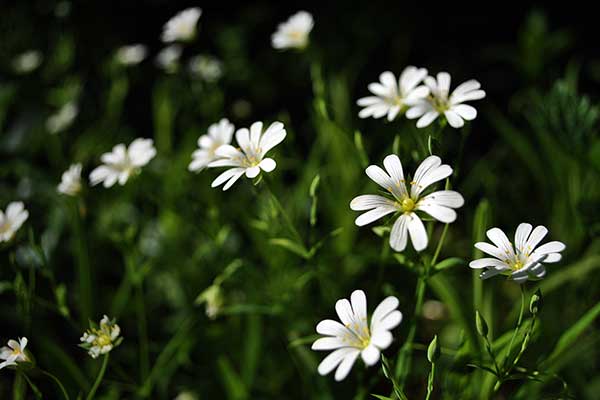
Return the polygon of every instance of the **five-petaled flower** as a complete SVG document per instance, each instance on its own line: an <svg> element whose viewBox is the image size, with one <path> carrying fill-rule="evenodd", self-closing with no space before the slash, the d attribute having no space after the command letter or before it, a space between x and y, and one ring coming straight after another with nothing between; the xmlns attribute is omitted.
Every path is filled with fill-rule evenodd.
<svg viewBox="0 0 600 400"><path fill-rule="evenodd" d="M334 320L328 319L321 321L316 328L317 333L327 336L315 341L312 346L312 350L334 350L326 357L322 361L318 367L319 374L325 375L337 368L335 375L335 381L342 381L348 374L359 355L367 366L375 365L380 357L380 352L388 347L393 342L393 337L390 331L400 324L403 314L397 310L399 302L395 296L389 296L378 305L373 313L369 325L367 315L367 300L365 294L362 290L355 290L351 295L350 302L346 299L341 299L336 302L335 308L341 323Z"/></svg>
<svg viewBox="0 0 600 400"><path fill-rule="evenodd" d="M24 209L24 204L21 202L11 202L7 207L6 211L4 212L0 209L0 243L10 241L18 230L27 219L29 215L28 211Z"/></svg>
<svg viewBox="0 0 600 400"><path fill-rule="evenodd" d="M403 251L406 247L409 235L415 250L422 251L427 247L428 239L424 225L416 211L422 211L441 222L448 223L455 221L457 215L454 209L461 207L464 203L463 197L457 191L445 190L437 191L424 196L423 192L431 185L451 175L453 170L450 166L443 164L440 158L436 156L429 156L420 164L411 180L405 180L401 163L397 155L388 155L384 160L385 171L378 166L372 165L366 169L366 174L375 182L387 191L393 198L386 197L379 195L362 195L353 199L350 204L351 209L357 211L367 211L354 220L357 226L363 226L392 213L398 213L399 215L392 227L390 237L390 246L396 251ZM410 186L410 192L407 188L408 182Z"/></svg>
<svg viewBox="0 0 600 400"><path fill-rule="evenodd" d="M29 340L25 337L17 339L19 341L12 340L12 339L8 341L8 346L2 347L0 350L0 360L5 360L0 363L0 369L10 366L14 366L21 362L30 362L29 358L25 352L28 341Z"/></svg>
<svg viewBox="0 0 600 400"><path fill-rule="evenodd" d="M110 319L104 314L99 327L92 326L84 333L80 339L81 343L80 346L88 351L88 353L92 358L96 358L101 355L109 353L113 348L118 346L122 341L120 327L116 324L114 319Z"/></svg>
<svg viewBox="0 0 600 400"><path fill-rule="evenodd" d="M239 129L235 134L237 143L240 147L240 150L228 144L220 146L215 152L219 159L208 164L208 168L217 167L233 167L220 174L212 183L212 187L216 187L224 183L223 191L228 189L244 174L249 178L254 178L258 176L262 170L266 172L272 172L276 167L276 162L271 158L265 158L266 153L285 139L286 133L284 126L281 122L274 122L263 132L263 122L254 122L249 129L245 128Z"/></svg>
<svg viewBox="0 0 600 400"><path fill-rule="evenodd" d="M423 82L429 87L430 93L426 99L420 101L407 110L406 117L410 119L419 118L416 125L419 128L423 128L429 125L440 115L444 115L450 126L458 129L464 125L464 120L470 121L475 119L477 115L476 109L470 105L462 104L467 101L478 100L484 98L486 94L480 89L481 85L477 80L470 80L461 84L449 95L451 76L446 72L441 72L437 74L437 80L429 75Z"/></svg>
<svg viewBox="0 0 600 400"><path fill-rule="evenodd" d="M178 41L189 41L195 38L197 23L203 11L199 8L189 8L180 12L174 16L164 25L162 37L162 41L166 43Z"/></svg>
<svg viewBox="0 0 600 400"><path fill-rule="evenodd" d="M82 165L79 163L70 166L62 175L61 181L57 188L58 192L67 195L72 196L76 196L81 190L81 177Z"/></svg>
<svg viewBox="0 0 600 400"><path fill-rule="evenodd" d="M228 119L224 118L218 122L209 126L207 134L200 136L197 143L199 148L192 153L192 160L188 167L189 171L199 171L205 168L210 163L218 159L215 152L220 146L231 143L234 131L234 125L230 123Z"/></svg>
<svg viewBox="0 0 600 400"><path fill-rule="evenodd" d="M303 49L308 43L308 37L314 25L314 21L312 15L305 11L300 11L293 15L285 22L278 25L278 29L272 36L272 46L276 49L286 49L290 48Z"/></svg>
<svg viewBox="0 0 600 400"><path fill-rule="evenodd" d="M104 164L93 170L90 175L90 181L93 186L103 182L103 186L107 188L113 186L117 181L120 185L124 185L132 174L136 173L152 159L156 154L156 150L153 145L153 139L136 139L127 147L123 144L119 144L113 147L112 152L106 153L101 156L101 160Z"/></svg>
<svg viewBox="0 0 600 400"><path fill-rule="evenodd" d="M389 71L383 72L380 76L380 82L370 83L368 89L374 95L358 99L357 104L363 108L359 113L359 118L365 118L370 117L377 118L381 118L387 115L388 122L394 120L400 113L405 111L407 107L414 105L421 101L429 95L429 87L420 84L427 75L427 70L424 68L418 68L414 66L407 66L402 73L397 81L393 73Z"/></svg>
<svg viewBox="0 0 600 400"><path fill-rule="evenodd" d="M565 244L559 241L552 241L537 247L548 232L547 228L541 225L533 229L530 223L521 223L517 228L515 233L514 246L509 240L504 232L498 228L492 228L485 233L493 245L486 242L479 242L474 245L477 249L495 258L482 258L470 262L469 266L474 269L486 269L480 274L483 280L500 274L505 275L519 283L523 283L530 279L542 279L546 273L543 263L552 263L560 261L562 257L560 253L566 248Z"/></svg>

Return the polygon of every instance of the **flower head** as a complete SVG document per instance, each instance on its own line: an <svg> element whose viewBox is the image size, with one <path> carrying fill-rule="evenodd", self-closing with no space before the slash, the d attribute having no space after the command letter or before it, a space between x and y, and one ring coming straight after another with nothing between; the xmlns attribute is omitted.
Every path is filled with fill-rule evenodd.
<svg viewBox="0 0 600 400"><path fill-rule="evenodd" d="M55 134L62 131L66 129L72 124L78 113L78 107L76 103L72 101L65 104L55 113L49 117L46 121L46 128L51 134Z"/></svg>
<svg viewBox="0 0 600 400"><path fill-rule="evenodd" d="M483 280L500 274L505 275L519 283L523 283L529 279L540 279L544 277L546 272L543 263L552 263L560 261L562 257L560 253L566 248L565 244L559 241L552 241L537 247L549 231L543 226L537 226L534 230L531 224L521 223L516 229L514 241L514 247L504 232L498 228L492 228L485 233L493 245L486 242L479 242L474 245L477 249L495 258L482 258L470 262L469 266L474 269L486 269L480 274Z"/></svg>
<svg viewBox="0 0 600 400"><path fill-rule="evenodd" d="M20 74L26 74L31 72L38 68L42 62L43 58L42 53L37 50L29 50L16 56L13 61L12 65L15 71Z"/></svg>
<svg viewBox="0 0 600 400"><path fill-rule="evenodd" d="M88 351L88 353L92 358L96 358L101 355L109 353L113 348L118 346L122 341L120 327L116 324L114 319L109 319L105 314L101 321L99 327L91 326L83 335L80 339L81 343L80 346Z"/></svg>
<svg viewBox="0 0 600 400"><path fill-rule="evenodd" d="M124 185L132 174L136 173L152 159L156 154L156 150L153 145L153 139L136 139L127 147L123 144L119 144L113 147L112 152L106 153L101 156L101 159L104 164L94 169L90 175L90 181L92 185L96 185L102 182L105 188L113 186L117 181L120 185Z"/></svg>
<svg viewBox="0 0 600 400"><path fill-rule="evenodd" d="M0 209L0 242L7 242L11 240L22 225L27 219L29 215L28 211L24 209L24 204L21 202L11 202L7 207L6 211L4 212Z"/></svg>
<svg viewBox="0 0 600 400"><path fill-rule="evenodd" d="M305 11L300 11L293 15L285 22L278 25L278 29L272 36L272 46L276 49L285 49L292 48L303 49L308 43L308 37L314 25L313 18L311 14Z"/></svg>
<svg viewBox="0 0 600 400"><path fill-rule="evenodd" d="M168 73L172 73L176 71L178 67L178 62L182 52L182 49L180 45L175 44L166 47L161 50L156 57L156 65L157 65Z"/></svg>
<svg viewBox="0 0 600 400"><path fill-rule="evenodd" d="M189 71L194 75L199 77L207 82L215 82L222 76L223 72L223 67L221 62L217 58L207 55L196 55L189 60L188 67Z"/></svg>
<svg viewBox="0 0 600 400"><path fill-rule="evenodd" d="M230 123L228 119L224 118L218 122L209 126L207 134L201 136L198 140L198 148L192 155L192 161L187 168L191 171L199 171L205 168L210 163L218 159L215 152L220 146L231 143L232 138L234 131L234 125Z"/></svg>
<svg viewBox="0 0 600 400"><path fill-rule="evenodd" d="M380 118L386 116L389 121L393 120L408 107L413 105L421 101L429 95L429 88L424 85L420 85L427 74L426 68L418 68L414 66L407 66L402 73L397 81L393 73L388 71L384 72L380 75L380 82L373 83L369 84L368 89L375 96L370 96L359 99L356 103L363 108L359 113L359 118L368 118L366 117Z"/></svg>
<svg viewBox="0 0 600 400"><path fill-rule="evenodd" d="M443 114L450 125L455 128L461 128L464 124L464 120L470 121L475 119L477 115L477 110L473 107L462 103L468 101L481 99L485 97L485 91L480 89L481 85L477 80L470 80L461 84L449 95L451 76L446 72L441 72L437 74L437 79L430 76L426 77L424 82L429 87L430 95L425 99L412 106L406 113L406 117L410 119L419 118L416 126L420 129L431 124L438 116Z"/></svg>
<svg viewBox="0 0 600 400"><path fill-rule="evenodd" d="M390 246L397 251L403 251L406 247L409 235L415 250L422 251L427 247L428 239L424 225L416 211L421 211L442 222L447 223L453 222L456 218L455 208L461 207L464 203L463 197L457 192L443 189L423 196L423 192L432 184L444 179L452 174L452 168L442 162L438 156L429 156L420 164L411 180L405 180L401 163L397 155L389 155L384 160L385 171L378 166L372 165L366 169L366 174L375 182L387 191L388 197L377 195L362 195L353 199L350 204L351 209L357 211L367 211L359 216L355 221L356 225L363 226L394 212L399 215L391 229L390 240ZM407 189L407 182L410 186L410 190Z"/></svg>
<svg viewBox="0 0 600 400"><path fill-rule="evenodd" d="M81 177L82 165L78 163L70 166L68 170L63 173L61 181L57 188L59 193L71 196L76 196L80 192L81 188Z"/></svg>
<svg viewBox="0 0 600 400"><path fill-rule="evenodd" d="M0 350L0 360L5 360L0 363L0 369L2 369L9 366L13 366L21 362L29 362L30 360L25 351L28 341L29 340L25 337L17 339L19 341L11 340L8 341L8 347L2 347Z"/></svg>
<svg viewBox="0 0 600 400"><path fill-rule="evenodd" d="M392 343L393 337L390 331L401 323L402 313L397 310L399 302L395 296L389 296L380 303L372 314L369 325L367 315L367 300L365 294L362 290L355 290L351 295L351 300L341 299L336 302L335 308L341 323L334 320L328 319L321 321L316 328L317 333L327 336L315 341L312 346L312 350L335 350L322 360L318 368L319 374L325 375L337 368L335 375L335 381L341 381L346 377L359 355L360 355L367 366L373 365L379 360L381 350L385 349Z"/></svg>
<svg viewBox="0 0 600 400"><path fill-rule="evenodd" d="M195 36L197 23L203 11L199 8L189 8L180 12L171 18L164 26L162 36L162 41L166 43L178 41L191 41Z"/></svg>
<svg viewBox="0 0 600 400"><path fill-rule="evenodd" d="M139 64L140 62L144 60L147 54L147 47L141 44L135 44L133 45L129 45L118 48L115 54L115 59L121 64L127 66Z"/></svg>
<svg viewBox="0 0 600 400"><path fill-rule="evenodd" d="M225 183L223 190L227 190L244 174L249 178L254 178L259 175L261 171L270 172L276 168L276 162L271 158L265 158L266 153L284 140L286 133L284 126L281 122L274 122L263 132L263 122L254 122L249 129L245 128L240 129L235 133L237 144L241 147L239 149L227 144L220 147L214 152L219 159L208 164L208 168L215 167L233 167L220 174L212 183L213 188Z"/></svg>

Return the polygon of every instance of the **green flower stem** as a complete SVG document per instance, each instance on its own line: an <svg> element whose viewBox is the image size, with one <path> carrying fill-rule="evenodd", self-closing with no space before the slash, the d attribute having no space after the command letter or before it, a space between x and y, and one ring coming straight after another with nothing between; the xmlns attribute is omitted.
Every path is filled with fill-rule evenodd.
<svg viewBox="0 0 600 400"><path fill-rule="evenodd" d="M498 364L494 353L493 352L492 346L487 336L484 337L485 342L485 346L488 353L494 364L495 370L498 377L501 375L501 371Z"/></svg>
<svg viewBox="0 0 600 400"><path fill-rule="evenodd" d="M525 305L525 291L524 284L520 284L521 294L521 303L519 315L516 326L513 332L504 361L503 365L503 369L506 369L509 361L512 350L513 344L519 329L521 328L524 313Z"/></svg>
<svg viewBox="0 0 600 400"><path fill-rule="evenodd" d="M428 378L427 388L427 392L425 400L430 400L434 388L433 385L435 377L435 363L431 363L431 367L430 372Z"/></svg>
<svg viewBox="0 0 600 400"><path fill-rule="evenodd" d="M525 344L521 346L521 348L519 352L513 361L506 373L508 375L512 370L518 363L523 354L526 350L528 347L528 343L523 343ZM529 328L525 336L527 338L529 338L533 332L536 320L536 314L534 314Z"/></svg>
<svg viewBox="0 0 600 400"><path fill-rule="evenodd" d="M59 379L55 376L47 371L39 369L42 374L47 376L55 382L60 389L65 399L68 400L70 399L68 393L63 385Z"/></svg>
<svg viewBox="0 0 600 400"><path fill-rule="evenodd" d="M42 394L38 387L35 385L25 373L22 374L22 375L34 393L35 397L38 399L42 399Z"/></svg>
<svg viewBox="0 0 600 400"><path fill-rule="evenodd" d="M91 400L93 399L98 388L105 374L109 359L109 354L107 353L104 357L102 365L95 381L91 389L86 398L86 400Z"/></svg>
<svg viewBox="0 0 600 400"><path fill-rule="evenodd" d="M145 381L149 373L150 366L148 337L146 313L143 288L143 282L136 283L135 292L135 298L137 318L137 326L139 338L140 375L142 383Z"/></svg>
<svg viewBox="0 0 600 400"><path fill-rule="evenodd" d="M78 201L72 201L72 221L74 234L77 242L77 260L79 284L80 314L80 321L85 326L93 314L92 306L93 302L92 277L91 273L89 255L83 227L83 223L79 209Z"/></svg>
<svg viewBox="0 0 600 400"><path fill-rule="evenodd" d="M431 267L435 266L437 260L446 237L447 232L449 227L449 224L445 224L440 239L438 243L432 259L430 263Z"/></svg>

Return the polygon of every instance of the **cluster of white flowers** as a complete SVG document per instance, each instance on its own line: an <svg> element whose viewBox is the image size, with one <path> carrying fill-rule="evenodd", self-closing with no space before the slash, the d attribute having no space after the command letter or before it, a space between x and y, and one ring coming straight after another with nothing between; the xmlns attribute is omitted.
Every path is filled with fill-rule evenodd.
<svg viewBox="0 0 600 400"><path fill-rule="evenodd" d="M11 202L7 207L6 211L4 212L0 209L0 243L9 241L13 238L15 234L27 219L29 215L22 202Z"/></svg>
<svg viewBox="0 0 600 400"><path fill-rule="evenodd" d="M92 327L85 332L80 339L81 343L80 346L88 351L88 353L92 358L96 358L101 355L109 353L112 349L120 344L122 340L120 327L116 324L114 319L110 320L105 314L100 322L99 327Z"/></svg>
<svg viewBox="0 0 600 400"><path fill-rule="evenodd" d="M28 343L28 339L25 337L17 339L18 341L12 339L8 341L8 346L5 346L0 349L0 360L5 360L0 363L0 370L6 367L15 366L19 363L24 362L28 362L30 361L25 351L25 349Z"/></svg>

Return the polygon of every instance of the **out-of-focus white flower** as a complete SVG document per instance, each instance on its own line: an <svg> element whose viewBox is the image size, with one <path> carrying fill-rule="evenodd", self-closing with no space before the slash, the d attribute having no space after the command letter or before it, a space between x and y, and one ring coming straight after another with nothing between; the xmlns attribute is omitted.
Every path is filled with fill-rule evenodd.
<svg viewBox="0 0 600 400"><path fill-rule="evenodd" d="M198 297L196 304L205 304L206 308L205 309L206 315L211 319L215 319L219 314L223 306L224 302L223 292L219 284L213 284L202 292Z"/></svg>
<svg viewBox="0 0 600 400"><path fill-rule="evenodd" d="M203 169L211 162L219 158L215 155L215 151L222 145L231 143L232 138L234 131L234 125L230 123L228 119L224 118L217 123L210 125L208 129L208 134L202 135L198 140L198 148L192 155L192 160L188 167L189 171L199 171Z"/></svg>
<svg viewBox="0 0 600 400"><path fill-rule="evenodd" d="M400 324L402 320L402 313L396 309L400 303L396 297L390 296L383 300L374 311L369 325L367 315L367 300L365 294L362 290L355 290L351 295L351 300L341 299L336 302L335 308L341 322L329 319L321 321L316 328L317 333L327 336L315 341L312 346L312 350L335 350L322 360L318 368L319 374L325 375L337 368L335 375L335 381L341 381L347 376L359 354L367 366L375 365L380 357L380 352L388 347L393 342L393 337L390 331Z"/></svg>
<svg viewBox="0 0 600 400"><path fill-rule="evenodd" d="M70 166L62 175L61 181L57 188L60 193L71 196L76 196L80 192L81 188L81 177L82 165L78 163Z"/></svg>
<svg viewBox="0 0 600 400"><path fill-rule="evenodd" d="M15 71L20 74L25 74L29 73L33 71L39 67L43 59L42 53L37 50L29 50L16 56L13 61L12 64Z"/></svg>
<svg viewBox="0 0 600 400"><path fill-rule="evenodd" d="M90 175L90 181L93 186L103 182L103 186L107 188L113 186L117 181L120 185L124 185L132 174L139 173L140 169L148 163L156 154L156 150L153 145L153 140L149 139L137 138L127 147L123 144L119 144L113 147L112 152L106 153L101 156L101 160L104 164L94 169Z"/></svg>
<svg viewBox="0 0 600 400"><path fill-rule="evenodd" d="M519 283L523 283L529 279L542 279L546 273L543 263L552 263L560 261L562 257L560 253L566 248L565 244L559 241L552 241L537 247L548 232L547 228L541 225L533 229L530 223L521 223L516 229L514 245L509 241L505 233L500 228L492 228L485 233L493 245L486 242L478 242L474 246L481 251L495 258L482 258L470 262L469 267L476 269L486 269L480 274L483 280L500 274L505 275Z"/></svg>
<svg viewBox="0 0 600 400"><path fill-rule="evenodd" d="M184 391L180 393L179 393L177 397L173 400L196 400L198 399L197 395L193 392L189 391Z"/></svg>
<svg viewBox="0 0 600 400"><path fill-rule="evenodd" d="M115 56L116 60L121 64L127 66L134 65L138 64L144 60L147 54L147 46L140 44L129 45L123 46L117 49Z"/></svg>
<svg viewBox="0 0 600 400"><path fill-rule="evenodd" d="M212 187L216 187L224 183L223 191L228 189L244 174L249 178L254 178L259 175L261 171L270 172L276 168L276 162L271 158L264 158L267 152L284 140L286 133L284 126L281 122L273 122L263 134L263 122L256 122L251 125L250 130L246 128L239 129L235 134L237 143L241 150L229 145L222 145L215 151L216 157L222 158L208 164L208 167L233 167L220 174L212 183Z"/></svg>
<svg viewBox="0 0 600 400"><path fill-rule="evenodd" d="M162 41L166 43L178 41L189 41L195 38L197 23L203 11L199 8L189 8L180 12L170 19L164 26L162 36Z"/></svg>
<svg viewBox="0 0 600 400"><path fill-rule="evenodd" d="M312 15L305 11L300 11L293 15L285 22L278 25L278 29L272 36L272 46L276 49L285 49L292 48L303 49L308 43L308 37L314 25L314 21Z"/></svg>
<svg viewBox="0 0 600 400"><path fill-rule="evenodd" d="M389 214L395 213L399 214L391 230L390 239L390 246L396 251L400 252L406 248L409 235L415 250L422 251L427 247L428 239L424 225L416 211L422 211L439 221L449 223L455 221L457 215L454 209L461 207L464 203L463 197L457 192L443 189L423 196L423 192L431 185L451 175L453 170L449 165L443 164L440 158L436 156L429 156L420 164L411 180L405 180L401 163L397 155L388 155L384 160L385 171L377 165L371 165L366 170L366 174L375 182L388 192L393 198L386 197L379 195L362 195L353 199L350 204L351 209L357 211L367 211L359 216L355 221L356 225L363 226L379 219ZM410 186L410 192L407 188L407 181Z"/></svg>
<svg viewBox="0 0 600 400"><path fill-rule="evenodd" d="M0 370L6 367L10 366L14 366L18 363L23 362L28 362L30 361L25 351L28 341L29 340L25 337L17 339L19 341L12 340L12 339L8 341L8 347L2 347L0 350L0 360L5 360L0 363Z"/></svg>
<svg viewBox="0 0 600 400"><path fill-rule="evenodd" d="M223 71L222 63L216 58L208 55L196 55L189 60L188 67L189 71L194 75L199 77L207 82L214 82L221 78Z"/></svg>
<svg viewBox="0 0 600 400"><path fill-rule="evenodd" d="M475 119L477 115L476 109L470 105L462 104L467 101L478 100L485 97L485 91L480 89L481 85L477 80L470 80L463 83L456 87L454 91L449 95L451 76L446 72L441 72L437 74L437 80L429 75L424 81L430 90L430 94L428 98L419 102L406 111L406 117L410 119L419 118L416 125L419 129L431 124L439 115L443 114L450 125L455 128L461 128L464 124L464 120L470 121Z"/></svg>
<svg viewBox="0 0 600 400"><path fill-rule="evenodd" d="M24 207L24 203L20 202L11 202L7 207L6 212L0 211L0 242L7 242L11 240L22 225L27 219L29 215L28 211Z"/></svg>
<svg viewBox="0 0 600 400"><path fill-rule="evenodd" d="M46 128L51 134L55 134L62 131L66 130L72 124L78 113L78 106L74 101L70 101L65 104L54 114L49 117L46 121Z"/></svg>
<svg viewBox="0 0 600 400"><path fill-rule="evenodd" d="M166 47L161 50L156 57L156 64L161 68L167 72L171 73L176 71L178 67L179 61L182 51L181 45L174 44Z"/></svg>
<svg viewBox="0 0 600 400"><path fill-rule="evenodd" d="M95 359L101 355L109 353L113 348L118 346L122 341L121 332L120 327L116 324L114 319L109 319L105 314L100 322L99 328L93 326L84 333L80 339L81 342L80 347L86 349L91 357Z"/></svg>
<svg viewBox="0 0 600 400"><path fill-rule="evenodd" d="M408 66L403 70L398 81L393 73L388 71L384 72L380 75L380 82L371 83L368 87L369 91L374 95L362 98L357 101L358 106L364 107L359 113L359 118L368 118L366 117L380 118L387 115L388 122L394 120L400 113L405 111L407 107L414 105L421 101L429 95L429 87L420 84L427 75L427 70L424 68L418 68L414 66Z"/></svg>

